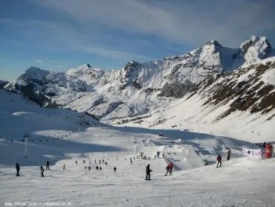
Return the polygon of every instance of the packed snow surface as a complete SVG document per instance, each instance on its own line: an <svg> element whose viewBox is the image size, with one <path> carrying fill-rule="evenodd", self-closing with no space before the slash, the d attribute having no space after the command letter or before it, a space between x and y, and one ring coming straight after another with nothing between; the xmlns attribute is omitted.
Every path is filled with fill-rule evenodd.
<svg viewBox="0 0 275 207"><path fill-rule="evenodd" d="M238 207L236 206L250 207L275 206L274 179L275 159L255 161L247 160L242 154L242 148L257 149L261 147L248 142L226 137L176 130L151 129L128 127L112 127L101 124L86 115L62 109L44 109L16 95L0 91L0 184L0 206L27 206L36 205L47 206L51 205L60 206L180 206L188 207L197 206ZM173 162L175 166L172 175L164 176L167 162ZM40 165L45 165L46 161L50 161L50 170L45 170L44 177L40 177ZM152 173L150 181L145 180L145 166L151 164ZM224 160L221 168L216 168L216 154L221 154ZM15 162L21 164L20 177L15 176ZM226 161L226 154L229 147L233 153L230 161ZM27 148L27 157L25 157L26 137L28 141ZM204 166L204 159L208 160L209 166ZM140 159L141 151L147 159ZM102 171L96 170L95 166L102 167ZM113 167L117 167L117 172L113 171ZM91 170L84 168L90 166ZM133 160L132 165L129 158Z"/></svg>

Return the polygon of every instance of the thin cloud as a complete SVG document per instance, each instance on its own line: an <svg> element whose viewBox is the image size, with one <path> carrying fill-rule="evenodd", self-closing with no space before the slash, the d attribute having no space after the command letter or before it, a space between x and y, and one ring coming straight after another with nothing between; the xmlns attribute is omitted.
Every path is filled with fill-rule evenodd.
<svg viewBox="0 0 275 207"><path fill-rule="evenodd" d="M36 63L44 63L44 61L42 60L35 60Z"/></svg>
<svg viewBox="0 0 275 207"><path fill-rule="evenodd" d="M275 31L275 27L273 21L275 15L273 11L274 5L274 1L268 0L264 1L244 0L216 0L200 1L196 0L192 1L182 0L159 1L155 0L148 1L144 0L83 0L78 1L72 0L61 1L49 0L34 1L41 5L57 9L68 14L76 20L86 25L93 24L102 25L130 32L155 35L175 42L187 42L195 44L201 44L210 39L216 39L230 45L236 45L253 35L261 35Z"/></svg>
<svg viewBox="0 0 275 207"><path fill-rule="evenodd" d="M111 35L103 34L97 31L84 33L76 29L72 26L66 23L62 23L46 21L38 20L22 20L22 21L7 19L2 19L4 22L17 28L22 27L22 35L34 37L30 41L38 40L39 43L42 47L57 50L61 48L64 49L80 51L98 55L114 59L122 59L126 61L126 59L148 59L148 56L146 57L142 55L129 52L126 50L115 50L107 45L106 41L112 44L118 39L114 39ZM143 40L136 38L128 40L126 38L123 40L126 44L133 45L148 44ZM29 44L26 42L23 43L16 40L12 40L13 44ZM42 60L36 60L37 63L42 63ZM35 33L33 32L35 29ZM115 44L119 44L118 42Z"/></svg>
<svg viewBox="0 0 275 207"><path fill-rule="evenodd" d="M103 48L89 47L79 47L78 50L80 50L94 54L111 58L116 59L136 59L136 58L140 59L149 58L144 56L130 53L126 52L124 52L116 50L111 50L107 48Z"/></svg>

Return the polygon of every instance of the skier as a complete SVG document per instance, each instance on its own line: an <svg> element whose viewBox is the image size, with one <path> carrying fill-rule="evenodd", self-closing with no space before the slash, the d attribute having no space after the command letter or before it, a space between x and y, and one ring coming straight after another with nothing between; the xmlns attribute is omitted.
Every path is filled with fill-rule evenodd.
<svg viewBox="0 0 275 207"><path fill-rule="evenodd" d="M50 170L49 169L50 162L48 161L46 161L46 170Z"/></svg>
<svg viewBox="0 0 275 207"><path fill-rule="evenodd" d="M116 173L117 168L115 167L113 168L115 173Z"/></svg>
<svg viewBox="0 0 275 207"><path fill-rule="evenodd" d="M40 166L41 176L42 177L44 177L44 170L43 166Z"/></svg>
<svg viewBox="0 0 275 207"><path fill-rule="evenodd" d="M150 177L150 173L153 171L150 169L150 165L149 163L146 167L146 176L145 180L151 180Z"/></svg>
<svg viewBox="0 0 275 207"><path fill-rule="evenodd" d="M78 164L77 160L75 160L75 164Z"/></svg>
<svg viewBox="0 0 275 207"><path fill-rule="evenodd" d="M227 159L229 162L231 155L231 150L229 149L227 153Z"/></svg>
<svg viewBox="0 0 275 207"><path fill-rule="evenodd" d="M221 168L222 162L222 158L219 154L217 157L217 167L216 165L217 169L219 164Z"/></svg>
<svg viewBox="0 0 275 207"><path fill-rule="evenodd" d="M63 170L65 170L65 166L66 167L64 162L63 166Z"/></svg>
<svg viewBox="0 0 275 207"><path fill-rule="evenodd" d="M100 169L98 168L100 167L96 166L96 170Z"/></svg>
<svg viewBox="0 0 275 207"><path fill-rule="evenodd" d="M166 168L166 173L165 175L166 177L169 171L169 165L167 165Z"/></svg>
<svg viewBox="0 0 275 207"><path fill-rule="evenodd" d="M130 158L130 162L132 166L132 161L133 163L132 159L133 158Z"/></svg>
<svg viewBox="0 0 275 207"><path fill-rule="evenodd" d="M167 165L166 169L167 171L165 175L166 177L168 173L169 172L171 176L173 168L173 163L171 162Z"/></svg>
<svg viewBox="0 0 275 207"><path fill-rule="evenodd" d="M100 167L99 169L101 172L102 168L102 167Z"/></svg>
<svg viewBox="0 0 275 207"><path fill-rule="evenodd" d="M16 173L17 171L16 176L20 176L19 172L20 170L20 166L17 162L16 165Z"/></svg>
<svg viewBox="0 0 275 207"><path fill-rule="evenodd" d="M170 175L171 175L173 170L173 166L174 167L172 162L171 161L169 165Z"/></svg>
<svg viewBox="0 0 275 207"><path fill-rule="evenodd" d="M91 168L91 167L89 166L88 168L90 172Z"/></svg>

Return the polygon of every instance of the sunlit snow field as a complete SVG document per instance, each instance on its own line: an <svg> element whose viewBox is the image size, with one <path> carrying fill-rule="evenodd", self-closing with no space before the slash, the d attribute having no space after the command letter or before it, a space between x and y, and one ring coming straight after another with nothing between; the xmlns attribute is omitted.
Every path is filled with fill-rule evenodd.
<svg viewBox="0 0 275 207"><path fill-rule="evenodd" d="M16 206L17 202L21 202L19 206L38 203L47 205L54 204L69 206L188 206L207 206L232 207L243 206L250 207L275 206L275 180L274 176L275 166L275 160L248 161L242 154L242 147L256 149L260 147L246 141L242 141L232 138L177 130L147 129L128 127L112 127L98 123L90 117L62 109L44 109L16 95L0 91L0 101L0 206ZM170 161L174 162L175 170L172 175L164 176L166 164ZM151 165L152 172L150 181L145 181L145 168L147 164ZM45 166L47 160L51 163L50 170L45 170L44 177L40 177L40 165ZM217 169L215 161L217 154L221 154L224 160L222 167ZM15 162L21 164L20 177L16 177ZM230 161L226 161L226 154L229 147L232 151L232 157ZM26 145L24 135L29 135L28 139L27 158L25 156L25 149ZM139 159L140 152L151 159ZM208 159L209 165L204 167L204 159ZM104 160L107 164L98 164L99 160ZM96 166L102 166L101 171L95 169ZM134 164L129 163L131 157ZM117 166L117 172L112 171ZM84 168L90 166L91 170ZM160 157L155 156L160 152ZM165 154L166 160L161 155ZM160 132L164 136L159 136Z"/></svg>

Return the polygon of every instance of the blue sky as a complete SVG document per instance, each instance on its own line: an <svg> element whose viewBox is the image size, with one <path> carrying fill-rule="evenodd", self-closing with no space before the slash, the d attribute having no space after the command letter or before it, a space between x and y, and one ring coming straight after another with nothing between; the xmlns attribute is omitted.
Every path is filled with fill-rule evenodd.
<svg viewBox="0 0 275 207"><path fill-rule="evenodd" d="M256 0L152 0L0 0L0 79L13 80L30 66L35 66L52 71L64 71L88 63L92 66L103 69L121 69L128 61L133 59L142 62L161 58L170 55L183 54L202 45L209 40L214 39L218 40L222 45L230 47L237 47L244 41L253 35L266 36L274 48L275 42L275 1L271 0L260 1Z"/></svg>

